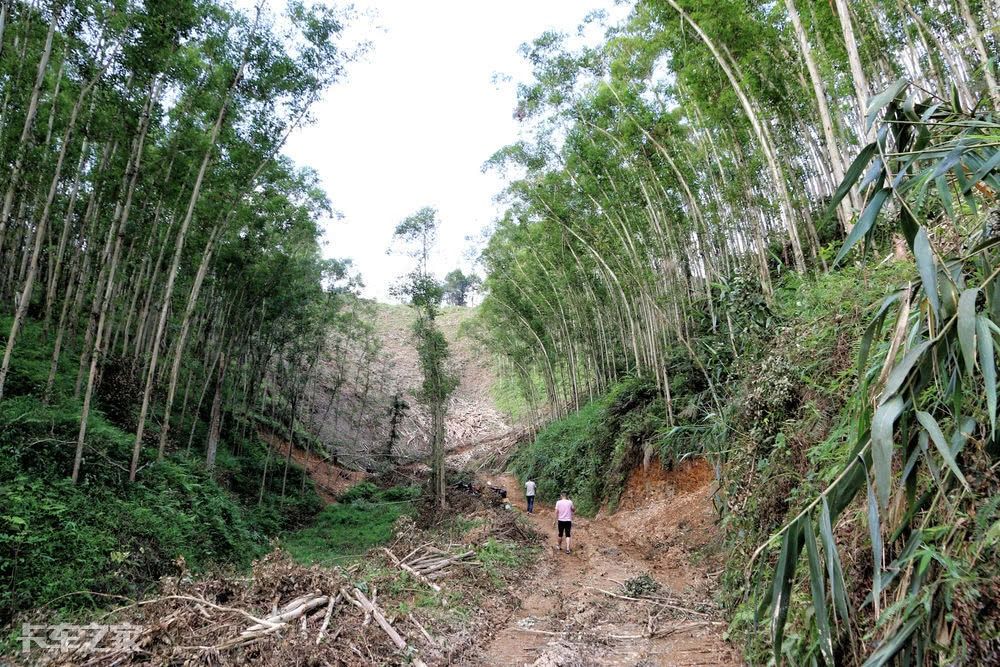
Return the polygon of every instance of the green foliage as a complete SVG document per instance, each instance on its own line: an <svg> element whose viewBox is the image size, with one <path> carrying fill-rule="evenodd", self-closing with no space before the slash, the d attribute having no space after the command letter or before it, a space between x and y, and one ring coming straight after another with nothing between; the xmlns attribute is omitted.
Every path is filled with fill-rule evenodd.
<svg viewBox="0 0 1000 667"><path fill-rule="evenodd" d="M491 537L482 545L476 549L476 558L483 566L484 570L496 586L502 586L505 582L504 575L512 570L523 567L532 561L537 549L524 547L511 542L499 541Z"/></svg>
<svg viewBox="0 0 1000 667"><path fill-rule="evenodd" d="M66 476L66 457L72 455L59 433L74 432L78 415L61 406L48 408L26 397L0 404L0 422L6 425L0 436L0 507L4 508L0 525L0 575L6 584L0 591L0 616L8 618L16 610L23 610L77 591L130 596L139 595L164 575L176 572L175 560L181 556L195 572L217 563L243 568L267 549L267 533L256 520L255 512L241 503L205 471L200 461L183 457L167 460L149 470L140 483L126 484L127 472L105 461L119 459L130 450L130 437L96 416L92 420L90 452L97 459L82 484L74 485ZM60 598L59 606L73 607L105 604L107 600L85 595Z"/></svg>
<svg viewBox="0 0 1000 667"><path fill-rule="evenodd" d="M282 544L296 560L308 564L336 565L343 564L345 560L361 556L370 547L386 542L392 538L394 524L399 517L414 514L415 507L414 503L420 495L420 487L414 486L381 489L369 482L361 482L340 496L337 503L327 506L308 527L282 536Z"/></svg>
<svg viewBox="0 0 1000 667"><path fill-rule="evenodd" d="M997 598L976 602L967 595L978 580L995 575L985 564L996 559L992 545L970 546L967 517L976 515L1000 489L995 473L996 374L995 352L1000 289L992 282L999 273L992 228L978 216L977 188L996 192L999 126L988 113L967 112L933 98L916 102L902 79L872 101L867 118L869 125L885 110L876 141L879 151L865 150L858 161L873 162L864 181L869 188L867 209L837 257L842 259L862 237L871 240L874 221L894 200L899 231L914 253L913 277L904 290L885 299L864 336L865 354L859 355L855 427L849 434L851 449L838 476L761 547L781 546L770 593L774 657L807 655L815 642L832 657L831 632L841 637L853 629L841 609L839 619L830 611L845 583L830 565L840 558L836 537L829 528L863 494L871 557L862 580L868 587L866 602L849 612L878 622L868 636L874 647L863 664L879 665L932 651L946 658L981 662L997 650L977 638L996 635L998 622L978 615ZM807 551L813 615L792 625L788 596L803 543ZM893 311L897 322L871 363L867 347L883 338L883 324ZM828 568L822 565L812 524L817 514ZM798 630L795 644L782 645L787 626ZM947 616L965 614L965 621L950 625ZM846 184L863 170L854 168Z"/></svg>
<svg viewBox="0 0 1000 667"><path fill-rule="evenodd" d="M640 597L655 593L660 590L661 586L650 574L645 573L626 580L622 588L623 594L630 597Z"/></svg>
<svg viewBox="0 0 1000 667"><path fill-rule="evenodd" d="M532 478L536 483L539 500L555 501L563 490L568 491L581 515L594 515L604 502L616 502L629 472L641 460L645 446L655 447L665 435L665 408L654 385L639 379L630 379L615 385L608 394L584 406L579 410L546 426L531 443L520 448L511 461L511 468L522 482Z"/></svg>
<svg viewBox="0 0 1000 667"><path fill-rule="evenodd" d="M188 569L198 573L214 566L247 567L253 559L267 552L269 538L314 516L320 503L310 483L299 495L302 471L294 467L288 472L295 493L280 499L280 477L271 474L260 504L260 481L267 451L262 442L223 441L215 476L207 474L200 455L189 456L181 452L143 470L138 482L129 484L126 466L134 437L99 411L90 412L84 470L78 485L69 479L80 416L80 403L58 389L72 380L57 375L53 402L46 404L33 394L9 395L0 405L0 542L0 625L16 612L54 601L56 607L75 608L107 605L106 595L140 596L163 575L178 573L177 559L182 556ZM48 371L48 363L36 364L32 360L50 358L51 348L40 334L20 344L10 376L19 378L17 387L43 387ZM38 327L32 322L26 331L30 336ZM240 457L231 453L239 445Z"/></svg>
<svg viewBox="0 0 1000 667"><path fill-rule="evenodd" d="M442 287L444 301L454 306L466 306L470 292L478 288L481 283L481 279L474 274L466 274L460 269L454 269L445 275Z"/></svg>

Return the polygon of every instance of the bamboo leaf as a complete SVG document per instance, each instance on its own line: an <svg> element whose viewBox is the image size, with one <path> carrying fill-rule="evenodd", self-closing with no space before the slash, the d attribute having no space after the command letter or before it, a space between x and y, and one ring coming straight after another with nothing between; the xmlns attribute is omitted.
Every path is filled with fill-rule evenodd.
<svg viewBox="0 0 1000 667"><path fill-rule="evenodd" d="M947 182L944 176L939 176L935 179L933 179L944 209L950 219L954 220L955 216L954 203L952 195Z"/></svg>
<svg viewBox="0 0 1000 667"><path fill-rule="evenodd" d="M977 170L968 183L966 189L963 190L963 195L968 193L975 185L983 180L987 174L992 172L1000 166L1000 150L994 152L991 158L983 163L981 167Z"/></svg>
<svg viewBox="0 0 1000 667"><path fill-rule="evenodd" d="M773 649L776 663L780 664L781 651L792 585L801 545L801 526L799 521L795 521L784 534L781 550L775 572L773 585L772 636Z"/></svg>
<svg viewBox="0 0 1000 667"><path fill-rule="evenodd" d="M885 387L883 389L881 403L885 402L899 391L916 363L920 359L931 344L931 341L925 341L908 351L898 365L894 367L887 378Z"/></svg>
<svg viewBox="0 0 1000 667"><path fill-rule="evenodd" d="M876 617L880 607L879 603L882 590L882 542L878 503L871 482L867 487L867 502L869 531L873 556L872 577L872 598L876 606Z"/></svg>
<svg viewBox="0 0 1000 667"><path fill-rule="evenodd" d="M838 264L841 260L859 240L869 232L878 214L891 192L890 188L883 188L874 194L855 225L835 259L834 264Z"/></svg>
<svg viewBox="0 0 1000 667"><path fill-rule="evenodd" d="M835 661L829 623L829 614L827 610L823 568L820 562L815 535L810 517L807 513L803 518L803 531L809 566L810 582L817 630L819 635L820 649L827 664L834 665Z"/></svg>
<svg viewBox="0 0 1000 667"><path fill-rule="evenodd" d="M978 288L971 288L964 291L960 294L957 312L958 318L957 325L959 342L965 364L966 373L971 376L976 362L976 347L975 343L976 331L976 322L975 303L979 292Z"/></svg>
<svg viewBox="0 0 1000 667"><path fill-rule="evenodd" d="M996 429L997 399L997 378L995 360L994 342L990 333L988 318L980 313L976 320L979 354L979 362L981 371L983 375L984 385L991 428L991 435L995 435Z"/></svg>
<svg viewBox="0 0 1000 667"><path fill-rule="evenodd" d="M875 154L877 148L874 142L864 147L859 153L857 157L852 163L845 175L843 180L834 193L830 201L824 214L824 218L830 218L843 199L855 184L867 165Z"/></svg>
<svg viewBox="0 0 1000 667"><path fill-rule="evenodd" d="M916 411L916 416L918 421L928 434L951 471L967 490L971 490L954 457L942 431L934 417L928 413L923 411Z"/></svg>
<svg viewBox="0 0 1000 667"><path fill-rule="evenodd" d="M909 562L914 556L918 547L923 544L923 535L922 531L918 529L912 533L906 545L900 554L885 568L884 575L881 583L883 590L888 589L896 578L904 569ZM870 594L861 605L864 607L872 603L873 599Z"/></svg>
<svg viewBox="0 0 1000 667"><path fill-rule="evenodd" d="M881 332L881 328L889 308L894 303L899 300L900 294L898 291L884 299L872 322L868 325L860 343L858 361L858 377L863 379L865 372L865 368L873 339Z"/></svg>
<svg viewBox="0 0 1000 667"><path fill-rule="evenodd" d="M918 617L910 620L904 624L893 634L886 638L876 651L875 650L863 664L862 667L880 667L886 664L900 651L923 620L924 619Z"/></svg>
<svg viewBox="0 0 1000 667"><path fill-rule="evenodd" d="M920 430L918 433L918 446L921 452L923 453L928 465L928 469L934 482L935 486L939 487L943 485L943 480L940 471L936 462L930 455L928 444L930 438L926 430Z"/></svg>
<svg viewBox="0 0 1000 667"><path fill-rule="evenodd" d="M962 154L967 150L967 145L963 143L959 143L938 163L931 177L933 179L937 179L945 174L955 165L960 161Z"/></svg>
<svg viewBox="0 0 1000 667"><path fill-rule="evenodd" d="M1000 244L1000 236L993 236L983 240L976 244L968 254L971 256Z"/></svg>
<svg viewBox="0 0 1000 667"><path fill-rule="evenodd" d="M866 128L870 129L878 112L892 101L896 99L908 83L905 77L901 77L894 82L891 86L871 100L866 111Z"/></svg>
<svg viewBox="0 0 1000 667"><path fill-rule="evenodd" d="M900 207L899 215L900 227L906 240L908 245L912 250L914 246L915 237L919 227L912 214L908 206Z"/></svg>
<svg viewBox="0 0 1000 667"><path fill-rule="evenodd" d="M954 457L957 457L975 429L977 424L976 420L970 417L965 417L957 427L952 435L950 443L950 449Z"/></svg>
<svg viewBox="0 0 1000 667"><path fill-rule="evenodd" d="M894 445L893 440L894 423L899 416L903 408L903 398L895 396L879 407L872 421L872 458L874 470L875 482L878 492L879 505L884 511L887 507L890 494L891 466Z"/></svg>
<svg viewBox="0 0 1000 667"><path fill-rule="evenodd" d="M918 271L923 283L924 291L936 317L940 314L940 303L937 286L937 273L936 264L930 244L926 227L920 227L916 233L913 245L913 250L916 260Z"/></svg>
<svg viewBox="0 0 1000 667"><path fill-rule="evenodd" d="M864 191L872 184L885 177L885 168L883 159L881 157L877 157L873 162L859 185L859 190Z"/></svg>
<svg viewBox="0 0 1000 667"><path fill-rule="evenodd" d="M842 569L833 533L829 506L825 497L823 497L821 506L820 523L820 534L824 545L827 573L831 587L831 592L834 603L834 607L841 620L845 621L849 619L849 612L847 603L846 590Z"/></svg>

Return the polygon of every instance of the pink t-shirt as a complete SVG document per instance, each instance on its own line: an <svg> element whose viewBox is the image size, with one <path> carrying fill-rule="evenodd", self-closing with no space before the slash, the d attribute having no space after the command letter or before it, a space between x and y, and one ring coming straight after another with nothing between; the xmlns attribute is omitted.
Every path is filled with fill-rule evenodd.
<svg viewBox="0 0 1000 667"><path fill-rule="evenodd" d="M557 521L572 521L574 507L572 501L568 499L560 499L555 506Z"/></svg>

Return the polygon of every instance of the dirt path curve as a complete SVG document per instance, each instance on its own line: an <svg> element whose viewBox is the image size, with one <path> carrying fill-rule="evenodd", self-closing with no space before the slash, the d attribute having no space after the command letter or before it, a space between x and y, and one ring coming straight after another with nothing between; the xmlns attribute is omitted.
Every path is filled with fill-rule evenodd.
<svg viewBox="0 0 1000 667"><path fill-rule="evenodd" d="M655 484L631 484L618 513L588 519L576 517L573 524L573 554L557 552L554 509L550 506L536 504L534 514L527 515L543 538L543 555L537 574L515 594L521 596L522 607L511 615L480 655L479 665L583 666L588 665L741 665L731 648L721 639L725 627L711 599L714 580L707 571L711 567L718 569L719 553L715 558L702 556L699 566L691 560L699 545L707 544L705 532L715 529L709 481L693 489L679 490L667 480L654 480ZM607 593L621 594L621 583L647 572L661 585L656 601L635 601L613 597ZM525 500L519 483L510 474L487 478L492 485L505 487L514 507L524 512ZM694 541L684 541L685 531L699 533Z"/></svg>

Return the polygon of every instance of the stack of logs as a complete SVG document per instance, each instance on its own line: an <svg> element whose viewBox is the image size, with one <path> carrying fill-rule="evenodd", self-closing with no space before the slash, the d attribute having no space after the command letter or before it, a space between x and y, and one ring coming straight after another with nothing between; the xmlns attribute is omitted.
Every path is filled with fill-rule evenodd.
<svg viewBox="0 0 1000 667"><path fill-rule="evenodd" d="M456 555L428 544L424 544L418 547L402 558L398 557L388 549L382 549L396 566L410 574L437 592L441 592L441 587L433 581L447 576L449 567L460 564L471 565L465 560L474 556L475 552L471 550Z"/></svg>

